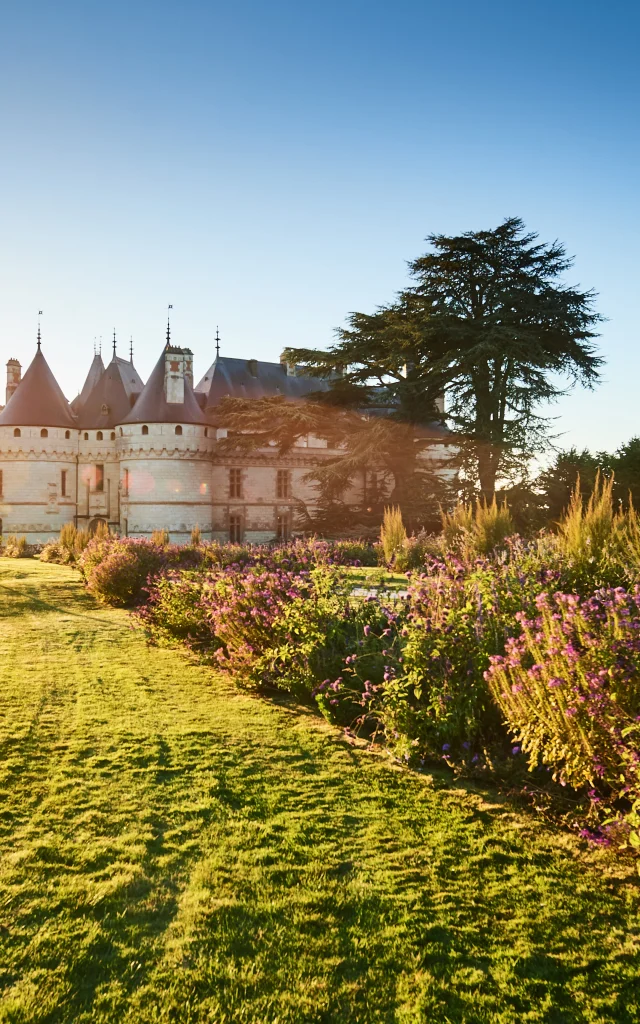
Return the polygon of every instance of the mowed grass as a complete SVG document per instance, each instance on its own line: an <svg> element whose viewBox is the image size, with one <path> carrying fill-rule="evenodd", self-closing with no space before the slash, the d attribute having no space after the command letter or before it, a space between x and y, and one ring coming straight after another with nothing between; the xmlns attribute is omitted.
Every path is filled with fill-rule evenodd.
<svg viewBox="0 0 640 1024"><path fill-rule="evenodd" d="M246 694L176 651L150 648L125 613L95 606L72 569L0 559L0 1019L4 1022L136 1022L266 1022L399 1022L603 1022L640 1020L640 959L638 889L624 869L613 870L601 855L581 852L579 844L486 792L457 785L443 772L424 778L397 769L384 759L348 745L336 731L309 713Z"/></svg>

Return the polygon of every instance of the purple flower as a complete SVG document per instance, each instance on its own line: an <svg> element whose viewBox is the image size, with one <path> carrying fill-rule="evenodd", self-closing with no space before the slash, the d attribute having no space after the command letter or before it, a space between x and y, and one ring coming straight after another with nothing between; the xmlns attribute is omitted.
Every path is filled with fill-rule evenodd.
<svg viewBox="0 0 640 1024"><path fill-rule="evenodd" d="M513 756L517 756L520 752L521 751L521 747L517 745L515 745L514 747L513 745L511 752Z"/></svg>
<svg viewBox="0 0 640 1024"><path fill-rule="evenodd" d="M450 750L450 744L448 743L446 743L442 745L442 751L446 753L447 752Z"/></svg>
<svg viewBox="0 0 640 1024"><path fill-rule="evenodd" d="M365 625L363 631L365 636L369 636L371 632L371 628L369 624Z"/></svg>
<svg viewBox="0 0 640 1024"><path fill-rule="evenodd" d="M549 680L548 685L549 688L556 688L564 686L564 680L558 677L554 677Z"/></svg>

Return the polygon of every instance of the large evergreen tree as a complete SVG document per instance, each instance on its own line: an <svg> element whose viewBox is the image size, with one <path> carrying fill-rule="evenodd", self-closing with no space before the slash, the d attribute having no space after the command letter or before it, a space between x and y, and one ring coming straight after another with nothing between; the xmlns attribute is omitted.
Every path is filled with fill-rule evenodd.
<svg viewBox="0 0 640 1024"><path fill-rule="evenodd" d="M397 300L371 314L352 313L337 342L327 350L289 349L287 358L331 379L330 402L373 412L384 405L396 420L419 426L437 417L437 399L444 393L447 399L447 419L457 433L457 442L468 471L478 481L480 492L490 501L495 492L496 479L508 470L515 457L524 458L544 446L547 424L540 407L558 397L571 384L595 385L600 363L593 342L600 317L594 310L594 295L562 284L562 277L572 264L561 243L539 244L534 233L526 233L522 220L512 217L493 230L466 233L457 236L429 235L430 251L409 265L416 284L398 295Z"/></svg>

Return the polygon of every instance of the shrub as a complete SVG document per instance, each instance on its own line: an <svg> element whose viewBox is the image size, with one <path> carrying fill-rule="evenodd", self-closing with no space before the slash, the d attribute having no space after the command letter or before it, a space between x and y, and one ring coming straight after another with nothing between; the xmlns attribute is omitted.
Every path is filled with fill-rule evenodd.
<svg viewBox="0 0 640 1024"><path fill-rule="evenodd" d="M58 541L49 541L44 547L40 555L40 561L49 562L62 564L66 564L69 559L68 552L62 547Z"/></svg>
<svg viewBox="0 0 640 1024"><path fill-rule="evenodd" d="M522 635L508 641L505 656L495 656L486 675L492 693L510 728L534 767L539 761L549 766L559 781L577 788L588 786L602 795L631 803L633 816L640 811L640 588L631 594L620 588L599 590L594 596L582 600L574 594L541 594L537 601L538 613L532 620L520 615ZM640 848L640 829L633 840Z"/></svg>
<svg viewBox="0 0 640 1024"><path fill-rule="evenodd" d="M403 523L400 507L385 507L380 536L380 541L384 555L387 564L392 564L395 557L403 548L407 539L406 530Z"/></svg>
<svg viewBox="0 0 640 1024"><path fill-rule="evenodd" d="M146 586L147 600L137 613L151 639L158 645L174 645L181 642L201 653L211 652L219 648L219 642L212 632L210 624L205 618L202 602L203 585L206 578L202 572L174 569L158 575Z"/></svg>
<svg viewBox="0 0 640 1024"><path fill-rule="evenodd" d="M409 586L408 601L386 611L383 677L373 678L369 664L371 654L368 644L340 670L343 686L336 689L339 700L343 693L351 700L353 687L361 690L367 679L375 685L367 690L367 717L374 722L372 727L396 753L416 759L446 756L449 762L479 764L491 759L507 757L510 750L508 736L484 677L492 655L502 653L506 639L520 628L514 616L522 607L534 612L536 595L557 578L557 572L546 569L540 546L513 539L499 558L478 560L472 567L453 555L427 562L428 573L416 578Z"/></svg>
<svg viewBox="0 0 640 1024"><path fill-rule="evenodd" d="M199 547L202 542L202 536L200 527L197 525L193 527L191 533L190 542L193 547Z"/></svg>
<svg viewBox="0 0 640 1024"><path fill-rule="evenodd" d="M101 602L115 606L131 607L139 603L144 597L144 588L149 577L169 564L168 548L133 539L97 539L90 542L84 552L83 569L89 591Z"/></svg>

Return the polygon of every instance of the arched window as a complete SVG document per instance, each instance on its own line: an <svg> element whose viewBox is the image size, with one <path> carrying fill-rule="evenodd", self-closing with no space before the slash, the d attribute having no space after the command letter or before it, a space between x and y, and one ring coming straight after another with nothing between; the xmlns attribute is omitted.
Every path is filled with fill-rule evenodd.
<svg viewBox="0 0 640 1024"><path fill-rule="evenodd" d="M42 428L40 434L41 438L47 438L48 436L48 431L46 428Z"/></svg>
<svg viewBox="0 0 640 1024"><path fill-rule="evenodd" d="M204 429L204 436L207 437L208 437L208 429L206 426Z"/></svg>
<svg viewBox="0 0 640 1024"><path fill-rule="evenodd" d="M177 425L175 428L175 434L179 436L183 434L183 429L181 425Z"/></svg>
<svg viewBox="0 0 640 1024"><path fill-rule="evenodd" d="M13 436L17 438L21 437L21 432L20 428L15 428L13 434Z"/></svg>
<svg viewBox="0 0 640 1024"><path fill-rule="evenodd" d="M143 425L142 428L142 434L144 435L148 435L149 431L149 429L147 425Z"/></svg>
<svg viewBox="0 0 640 1024"><path fill-rule="evenodd" d="M86 431L84 434L84 439L86 442L89 438L89 435Z"/></svg>
<svg viewBox="0 0 640 1024"><path fill-rule="evenodd" d="M96 439L99 441L102 441L103 439L103 433L102 431L98 431L96 435Z"/></svg>
<svg viewBox="0 0 640 1024"><path fill-rule="evenodd" d="M65 433L65 439L70 439L70 431L67 430Z"/></svg>
<svg viewBox="0 0 640 1024"><path fill-rule="evenodd" d="M115 432L111 432L110 437L110 438L113 442L116 438L116 436Z"/></svg>

